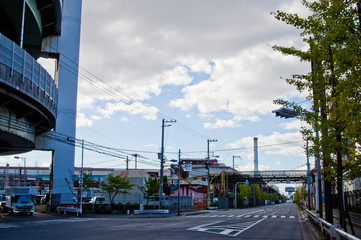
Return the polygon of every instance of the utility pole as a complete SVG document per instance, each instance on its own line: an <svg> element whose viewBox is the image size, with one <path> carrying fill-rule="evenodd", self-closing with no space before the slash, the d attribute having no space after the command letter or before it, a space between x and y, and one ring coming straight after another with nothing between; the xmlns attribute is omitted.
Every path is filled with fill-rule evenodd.
<svg viewBox="0 0 361 240"><path fill-rule="evenodd" d="M84 152L84 138L82 141L82 148L81 165L80 176L79 180L80 194L80 214L82 214L82 202L83 198L82 200L83 190L83 168Z"/></svg>
<svg viewBox="0 0 361 240"><path fill-rule="evenodd" d="M235 170L235 166L234 161L235 158L240 158L241 160L241 156L233 156L233 170Z"/></svg>
<svg viewBox="0 0 361 240"><path fill-rule="evenodd" d="M181 160L181 151L179 148L178 159L178 214L176 215L180 216L180 182L181 176L180 177L181 170L180 172Z"/></svg>
<svg viewBox="0 0 361 240"><path fill-rule="evenodd" d="M135 169L137 169L137 157L140 155L136 154L133 154L131 155L135 157Z"/></svg>
<svg viewBox="0 0 361 240"><path fill-rule="evenodd" d="M311 206L310 189L310 183L311 185L310 178L310 170L309 155L309 151L308 140L307 140L306 144L306 148L307 164L307 205L309 210L311 210Z"/></svg>
<svg viewBox="0 0 361 240"><path fill-rule="evenodd" d="M164 158L164 128L172 125L169 125L171 124L165 125L165 123L172 123L177 121L175 120L168 120L162 119L162 133L161 146L160 163L160 179L159 196L159 208L160 210L162 205L163 187L163 176Z"/></svg>
<svg viewBox="0 0 361 240"><path fill-rule="evenodd" d="M207 181L208 185L207 190L207 206L210 207L210 164L208 164L207 171ZM215 139L207 139L207 161L208 163L210 159L209 148L209 143L212 142L217 142L217 140Z"/></svg>
<svg viewBox="0 0 361 240"><path fill-rule="evenodd" d="M126 160L126 170L128 170L129 162L129 157L127 155Z"/></svg>
<svg viewBox="0 0 361 240"><path fill-rule="evenodd" d="M15 159L19 159L23 161L24 163L24 180L23 185L25 186L27 185L27 181L26 177L27 179L26 172L26 157L14 156ZM21 167L20 170L20 179L19 179L21 182Z"/></svg>

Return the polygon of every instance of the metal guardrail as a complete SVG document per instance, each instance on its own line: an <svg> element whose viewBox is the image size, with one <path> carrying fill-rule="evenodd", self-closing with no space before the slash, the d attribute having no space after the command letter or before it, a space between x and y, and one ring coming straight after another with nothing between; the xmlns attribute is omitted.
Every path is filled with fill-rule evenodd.
<svg viewBox="0 0 361 240"><path fill-rule="evenodd" d="M151 217L153 215L160 215L164 216L169 214L170 213L168 209L146 209L144 210L134 210L134 215L147 215Z"/></svg>
<svg viewBox="0 0 361 240"><path fill-rule="evenodd" d="M330 237L332 239L341 240L339 239L354 240L361 240L361 239L358 238L344 231L336 225L333 225L329 223L315 214L308 210L306 210L308 217L316 227L323 232L326 232Z"/></svg>
<svg viewBox="0 0 361 240"><path fill-rule="evenodd" d="M58 206L57 209L58 214L62 211L63 211L65 216L66 214L66 212L75 212L77 216L78 216L80 212L80 208L68 207L64 207Z"/></svg>
<svg viewBox="0 0 361 240"><path fill-rule="evenodd" d="M29 54L15 43L0 33L0 81L34 99L43 105L56 116L57 103L58 91L54 80L46 70Z"/></svg>

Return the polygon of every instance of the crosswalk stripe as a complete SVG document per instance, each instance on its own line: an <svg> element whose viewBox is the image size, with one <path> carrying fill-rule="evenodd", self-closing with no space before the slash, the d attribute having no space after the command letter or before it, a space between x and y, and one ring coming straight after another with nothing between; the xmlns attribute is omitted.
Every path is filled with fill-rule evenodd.
<svg viewBox="0 0 361 240"><path fill-rule="evenodd" d="M283 216L275 215L253 215L249 214L231 215L224 215L226 214L218 215L210 215L204 214L206 215L196 215L186 216L189 217L195 217L214 218L261 218L259 217L266 218L281 218L283 219L288 218L293 219L296 217L294 216L289 216L281 215ZM76 222L83 221L85 220L78 219L74 219L72 220L65 220L68 222ZM60 220L45 220L45 222L50 221L48 222L58 221ZM40 223L43 221L39 221ZM61 220L59 221L64 221L62 220Z"/></svg>

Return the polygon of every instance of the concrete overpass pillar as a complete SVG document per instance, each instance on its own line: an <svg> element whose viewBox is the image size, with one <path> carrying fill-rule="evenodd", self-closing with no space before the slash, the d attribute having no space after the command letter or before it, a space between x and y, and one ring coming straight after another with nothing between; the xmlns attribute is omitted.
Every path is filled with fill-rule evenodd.
<svg viewBox="0 0 361 240"><path fill-rule="evenodd" d="M46 40L48 46L43 46L50 52L55 52L58 56L56 79L58 87L58 107L55 131L69 137L68 142L63 142L52 139L40 137L37 140L37 149L49 150L53 151L52 167L51 174L51 193L56 194L61 196L59 204L73 203L73 187L72 174L74 170L75 147L72 141L76 136L77 91L78 87L78 70L81 20L81 14L82 0L63 0L62 22L61 29L61 35Z"/></svg>

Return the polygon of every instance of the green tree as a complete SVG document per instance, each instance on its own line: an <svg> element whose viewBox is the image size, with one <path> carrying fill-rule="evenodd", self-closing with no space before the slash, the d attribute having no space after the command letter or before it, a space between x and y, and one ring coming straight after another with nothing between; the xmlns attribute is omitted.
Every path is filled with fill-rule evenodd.
<svg viewBox="0 0 361 240"><path fill-rule="evenodd" d="M93 176L91 171L87 172L84 172L83 175L83 191L86 192L90 190L95 181L94 182Z"/></svg>
<svg viewBox="0 0 361 240"><path fill-rule="evenodd" d="M360 162L361 124L361 95L360 91L361 83L361 50L360 0L324 0L312 1L302 0L303 5L312 13L306 18L302 18L297 15L278 11L274 13L275 18L302 30L301 36L309 47L306 51L290 47L274 46L274 49L286 54L299 57L301 61L310 61L312 71L307 74L294 74L292 78L286 79L287 83L294 85L299 91L308 93L308 99L313 102L312 110L304 109L295 103L281 100L276 100L275 102L294 109L300 113L299 117L321 133L320 139L315 139L313 130L303 129L304 138L314 143L311 147L310 152L324 160L325 164L324 169L328 180L333 181L336 177L341 177L344 168L348 170L346 176L351 179L361 175L359 166Z"/></svg>
<svg viewBox="0 0 361 240"><path fill-rule="evenodd" d="M147 198L147 204L149 203L149 199L152 195L156 195L159 191L159 181L157 179L149 177L149 178L145 180L145 184L142 186L138 187L143 193Z"/></svg>
<svg viewBox="0 0 361 240"><path fill-rule="evenodd" d="M311 72L307 74L294 74L291 78L286 79L287 83L295 86L299 91L308 93L308 99L314 103L312 109L305 109L295 103L281 100L274 101L299 112L299 117L311 125L314 130L321 132L320 138L315 138L313 130L307 129L301 130L305 139L313 143L309 151L323 161L323 172L325 180L325 194L331 194L331 182L336 180L339 194L340 218L341 226L344 227L342 203L342 180L344 173L346 178L353 179L361 176L360 166L361 120L361 90L361 7L360 0L320 0L312 1L302 0L302 4L311 12L308 17L302 18L297 15L278 11L274 13L275 18L295 27L301 30L301 36L309 47L306 51L292 47L286 47L274 46L274 49L286 54L299 57L301 61L307 61L311 63ZM325 208L330 213L325 215L332 223L330 208ZM325 201L329 201L329 197L325 197Z"/></svg>
<svg viewBox="0 0 361 240"><path fill-rule="evenodd" d="M253 193L251 187L247 184L239 184L238 187L239 191L237 199L237 206L242 206L244 205L244 201L243 201L245 198L250 199L253 197Z"/></svg>
<svg viewBox="0 0 361 240"><path fill-rule="evenodd" d="M134 185L130 183L131 182L127 179L123 178L119 175L115 176L111 173L109 173L106 178L106 180L101 183L100 187L103 193L108 195L110 204L111 203L115 203L114 202L115 197L119 194L127 194L129 190L131 190L132 189Z"/></svg>
<svg viewBox="0 0 361 240"><path fill-rule="evenodd" d="M299 207L302 207L304 203L306 200L307 195L307 191L305 187L304 186L300 186L302 187L296 189L294 196L295 201Z"/></svg>

